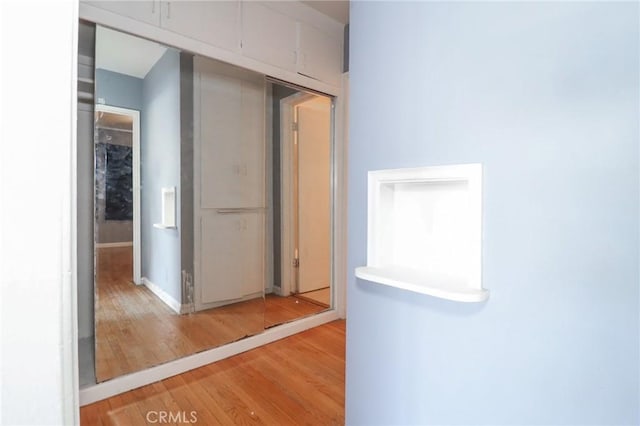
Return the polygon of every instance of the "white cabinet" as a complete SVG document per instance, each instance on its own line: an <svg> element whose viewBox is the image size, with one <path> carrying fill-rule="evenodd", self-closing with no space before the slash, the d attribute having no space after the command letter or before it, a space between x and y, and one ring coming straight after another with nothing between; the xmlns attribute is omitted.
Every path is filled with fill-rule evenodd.
<svg viewBox="0 0 640 426"><path fill-rule="evenodd" d="M342 44L340 40L313 26L301 21L298 25L298 39L297 72L310 77L336 85L340 85L340 77L342 73Z"/></svg>
<svg viewBox="0 0 640 426"><path fill-rule="evenodd" d="M335 85L340 85L342 70L342 46L341 35L333 36L322 30L306 22L294 18L270 7L265 3L250 1L244 1L242 5L242 54L268 64Z"/></svg>
<svg viewBox="0 0 640 426"><path fill-rule="evenodd" d="M240 1L178 1L162 2L161 26L169 30L206 43L232 51L238 51L240 47Z"/></svg>
<svg viewBox="0 0 640 426"><path fill-rule="evenodd" d="M264 81L260 75L252 72L244 72L238 68L196 56L194 64L199 87L198 99L199 121L200 159L201 180L200 195L201 208L264 208L265 146L264 124L265 104Z"/></svg>
<svg viewBox="0 0 640 426"><path fill-rule="evenodd" d="M196 309L205 309L249 297L261 297L265 283L265 234L265 89L262 75L206 58L194 57L194 159L195 214L200 227L195 232L199 239L194 256L197 264L196 279Z"/></svg>
<svg viewBox="0 0 640 426"><path fill-rule="evenodd" d="M245 2L242 5L242 54L257 60L291 71L295 71L296 65L296 39L297 35L296 20L269 7L261 2Z"/></svg>
<svg viewBox="0 0 640 426"><path fill-rule="evenodd" d="M233 51L238 51L240 47L240 0L210 1L155 1L86 1L86 3L136 20L157 26L193 39L201 41L211 45Z"/></svg>
<svg viewBox="0 0 640 426"><path fill-rule="evenodd" d="M168 33L177 34L202 43L232 52L240 59L238 63L245 63L249 59L296 74L302 75L337 86L341 84L342 66L342 25L299 2L277 2L246 0L184 1L145 0L141 1L96 1L82 0L83 4L92 6L160 28ZM136 34L135 25L107 17L101 22L110 27L123 29ZM146 28L142 35L153 38L157 32L153 29ZM196 43L185 49L196 52L202 47ZM179 47L183 40L178 40L170 44ZM226 61L235 62L227 57Z"/></svg>
<svg viewBox="0 0 640 426"><path fill-rule="evenodd" d="M160 26L160 3L158 0L146 1L148 0L137 1L83 1L83 3L113 12L120 15L153 25Z"/></svg>
<svg viewBox="0 0 640 426"><path fill-rule="evenodd" d="M201 303L205 305L237 300L246 296L259 294L263 291L265 278L263 265L264 259L264 214L259 212L245 213L226 213L208 212L202 215L201 230L202 247L200 255L202 259L201 270Z"/></svg>

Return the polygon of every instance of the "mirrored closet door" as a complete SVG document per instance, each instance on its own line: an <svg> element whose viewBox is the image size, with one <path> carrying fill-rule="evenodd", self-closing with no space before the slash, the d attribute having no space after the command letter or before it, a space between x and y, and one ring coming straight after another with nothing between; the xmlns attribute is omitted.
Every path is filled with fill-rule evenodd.
<svg viewBox="0 0 640 426"><path fill-rule="evenodd" d="M95 269L94 291L95 347L95 377L97 383L246 338L272 327L332 308L332 148L333 98L302 89L244 69L99 26L95 30L95 98L93 147L94 167L93 209Z"/></svg>

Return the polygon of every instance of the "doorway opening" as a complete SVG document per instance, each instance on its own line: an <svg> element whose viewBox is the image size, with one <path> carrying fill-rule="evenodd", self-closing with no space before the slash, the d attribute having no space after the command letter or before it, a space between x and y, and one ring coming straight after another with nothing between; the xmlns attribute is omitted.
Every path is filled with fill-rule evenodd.
<svg viewBox="0 0 640 426"><path fill-rule="evenodd" d="M96 215L95 235L96 247L96 273L100 272L103 263L120 262L131 266L131 280L136 284L142 284L141 261L140 210L140 111L100 104L95 107L96 133L95 137L96 163L95 189Z"/></svg>

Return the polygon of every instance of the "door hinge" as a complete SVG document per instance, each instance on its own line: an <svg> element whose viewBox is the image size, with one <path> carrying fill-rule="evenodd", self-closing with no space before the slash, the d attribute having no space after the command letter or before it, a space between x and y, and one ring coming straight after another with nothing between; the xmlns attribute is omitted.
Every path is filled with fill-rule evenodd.
<svg viewBox="0 0 640 426"><path fill-rule="evenodd" d="M298 131L298 122L293 122L292 125L292 129L294 132Z"/></svg>
<svg viewBox="0 0 640 426"><path fill-rule="evenodd" d="M295 258L297 259L293 259L293 266L294 268L298 268L300 264L300 263L299 259Z"/></svg>

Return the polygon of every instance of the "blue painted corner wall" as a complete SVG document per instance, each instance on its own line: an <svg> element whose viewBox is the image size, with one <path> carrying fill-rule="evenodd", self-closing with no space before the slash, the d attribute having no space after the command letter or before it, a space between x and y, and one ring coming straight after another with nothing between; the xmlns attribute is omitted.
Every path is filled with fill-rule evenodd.
<svg viewBox="0 0 640 426"><path fill-rule="evenodd" d="M107 105L136 110L142 110L143 86L143 80L132 76L98 68L95 71L96 87L96 97L97 103L103 103Z"/></svg>
<svg viewBox="0 0 640 426"><path fill-rule="evenodd" d="M152 224L162 223L161 188L175 186L177 196L176 205L180 207L180 145L181 141L180 116L180 57L177 51L168 49L143 79L143 117L141 127L141 185L143 189L141 200L141 219L142 275L159 287L176 301L181 304L181 245L179 229L157 229ZM181 210L176 209L176 223L181 223Z"/></svg>
<svg viewBox="0 0 640 426"><path fill-rule="evenodd" d="M349 217L346 421L348 425L443 424L498 425L502 424L601 425L640 424L639 159L639 4L599 2L494 2L490 3L432 2L352 2L350 29L350 88ZM488 302L463 305L355 279L353 269L366 263L367 192L366 179L368 170L477 162L484 165L483 220L483 285L492 292Z"/></svg>

